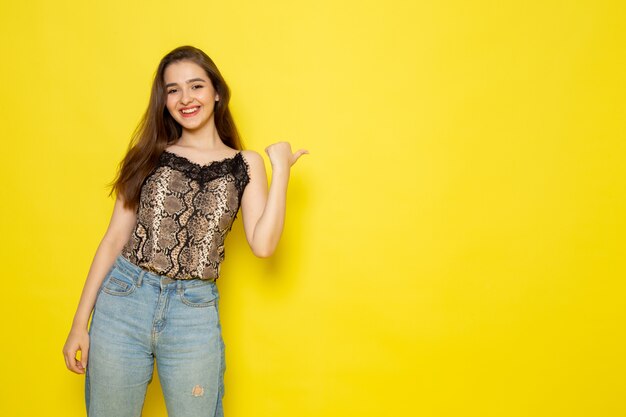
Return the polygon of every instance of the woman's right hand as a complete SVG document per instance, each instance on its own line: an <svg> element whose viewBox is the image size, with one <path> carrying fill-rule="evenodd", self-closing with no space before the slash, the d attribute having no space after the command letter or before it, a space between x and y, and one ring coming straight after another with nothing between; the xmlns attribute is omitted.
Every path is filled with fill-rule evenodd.
<svg viewBox="0 0 626 417"><path fill-rule="evenodd" d="M84 374L87 366L89 346L89 335L87 329L74 329L73 327L69 334L63 349L63 353L67 368L71 371L80 374ZM76 357L78 351L82 352L80 362Z"/></svg>

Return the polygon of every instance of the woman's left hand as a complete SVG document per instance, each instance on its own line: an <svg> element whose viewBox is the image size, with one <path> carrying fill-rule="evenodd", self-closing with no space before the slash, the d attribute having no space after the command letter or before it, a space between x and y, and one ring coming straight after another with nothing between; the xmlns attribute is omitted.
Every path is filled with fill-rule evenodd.
<svg viewBox="0 0 626 417"><path fill-rule="evenodd" d="M282 169L287 170L298 160L298 158L304 154L309 154L308 150L301 149L292 154L290 143L284 141L275 143L264 149L270 159L273 171Z"/></svg>

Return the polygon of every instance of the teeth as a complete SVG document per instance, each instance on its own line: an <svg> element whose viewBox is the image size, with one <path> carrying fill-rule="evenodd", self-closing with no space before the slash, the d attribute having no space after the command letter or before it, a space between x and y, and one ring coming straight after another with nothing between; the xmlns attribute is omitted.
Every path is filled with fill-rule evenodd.
<svg viewBox="0 0 626 417"><path fill-rule="evenodd" d="M181 113L187 114L192 113L198 110L197 106L196 108L189 109L185 109L181 110L183 112Z"/></svg>

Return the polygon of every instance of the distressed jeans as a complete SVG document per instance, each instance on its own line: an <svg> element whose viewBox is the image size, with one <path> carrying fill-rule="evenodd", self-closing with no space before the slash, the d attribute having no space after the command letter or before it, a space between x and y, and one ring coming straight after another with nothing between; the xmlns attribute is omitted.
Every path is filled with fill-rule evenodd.
<svg viewBox="0 0 626 417"><path fill-rule="evenodd" d="M100 286L89 329L90 343L85 382L85 397L88 417L141 417L147 386L152 380L155 359L169 417L222 417L223 378L225 369L224 344L222 339L218 305L219 295L215 282L196 279L190 280L176 280L146 271L119 255Z"/></svg>

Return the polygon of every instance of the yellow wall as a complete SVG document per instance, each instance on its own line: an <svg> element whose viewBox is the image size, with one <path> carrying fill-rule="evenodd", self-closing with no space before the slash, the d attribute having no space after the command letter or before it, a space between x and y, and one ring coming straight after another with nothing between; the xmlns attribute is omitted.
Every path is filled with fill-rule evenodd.
<svg viewBox="0 0 626 417"><path fill-rule="evenodd" d="M277 254L270 260L255 259L245 244L240 219L227 240L226 259L219 282L227 361L225 406L228 417L389 416L626 416L625 264L626 202L625 5L620 1L388 1L285 0L218 2L34 2L3 2L0 9L2 151L0 157L2 183L0 312L2 319L0 410L2 416L83 416L83 377L66 371L61 352L92 257L107 226L113 202L105 188L147 103L150 83L160 57L176 46L189 43L205 50L217 63L233 90L233 111L248 148L260 150L273 141L286 140L311 151L295 165L289 191L286 230ZM157 379L149 388L144 416L167 416Z"/></svg>

